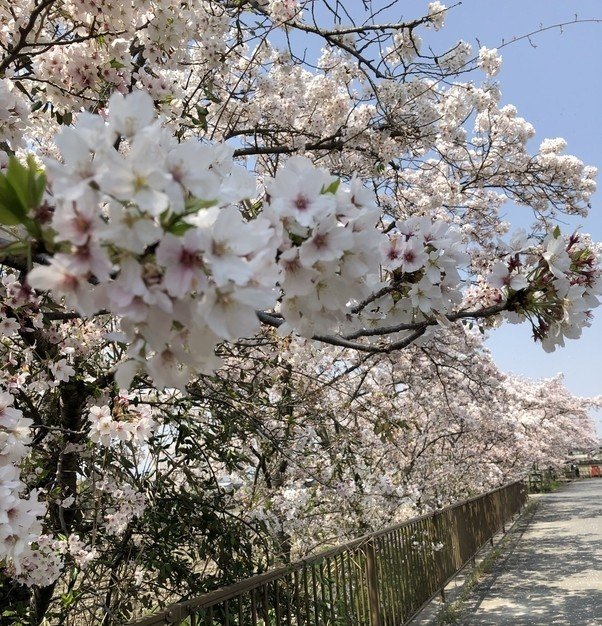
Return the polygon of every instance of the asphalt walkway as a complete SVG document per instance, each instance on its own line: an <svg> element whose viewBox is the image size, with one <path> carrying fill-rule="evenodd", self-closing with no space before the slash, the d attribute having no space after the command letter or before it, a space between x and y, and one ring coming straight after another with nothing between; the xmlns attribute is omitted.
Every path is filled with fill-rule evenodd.
<svg viewBox="0 0 602 626"><path fill-rule="evenodd" d="M554 493L541 496L538 508L532 518L521 523L510 539L510 547L496 562L490 575L475 588L459 623L465 626L542 626L552 624L567 626L602 626L602 478L572 483Z"/></svg>

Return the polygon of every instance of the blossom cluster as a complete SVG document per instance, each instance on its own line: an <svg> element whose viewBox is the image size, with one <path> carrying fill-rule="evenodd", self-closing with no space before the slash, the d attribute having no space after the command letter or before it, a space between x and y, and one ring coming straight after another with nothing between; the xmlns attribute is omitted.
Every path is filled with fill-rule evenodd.
<svg viewBox="0 0 602 626"><path fill-rule="evenodd" d="M284 24L294 19L301 19L302 15L302 9L298 0L268 0L267 6L267 10L271 18L275 24Z"/></svg>
<svg viewBox="0 0 602 626"><path fill-rule="evenodd" d="M75 128L65 128L56 140L64 161L47 163L55 206L51 221L57 249L48 266L35 267L28 275L29 284L38 289L48 289L84 315L106 310L121 318L121 332L112 337L129 345L127 358L117 370L117 382L125 388L138 368L148 371L159 386L183 387L195 371L212 371L219 363L213 353L218 342L252 334L259 326L256 310L271 309L284 317L283 332L294 330L304 335L338 331L354 306L379 286L381 264L390 271L400 268L415 281L404 303L408 309L445 311L450 307L444 303L458 300L443 293L458 282L455 266L462 260L448 225L424 219L399 223L388 239L377 227L379 215L373 196L356 178L347 186L303 157L292 157L273 179L267 180L264 210L244 220L242 210L255 210L248 199L257 193L254 180L245 170L233 165L231 148L190 140L179 143L155 120L152 99L141 91L124 98L117 93L111 98L106 122L98 116L82 114ZM113 436L108 415L97 415L93 423L103 443ZM131 432L121 424L122 437Z"/></svg>
<svg viewBox="0 0 602 626"><path fill-rule="evenodd" d="M151 416L149 408L145 405L137 406L128 406L127 399L124 403L125 394L121 394L113 410L107 405L91 407L89 411L90 435L91 441L108 447L114 441L128 442L132 441L141 443L146 441L154 427L154 422Z"/></svg>
<svg viewBox="0 0 602 626"><path fill-rule="evenodd" d="M287 322L281 327L282 333L294 330L305 336L337 331L349 316L352 303L369 294L371 289L378 281L378 270L381 259L379 249L384 237L377 227L379 213L372 196L356 178L347 186L340 185L338 180L322 169L318 169L306 157L293 157L266 186L268 199L263 212L279 235L278 259L279 283L284 294L279 309Z"/></svg>
<svg viewBox="0 0 602 626"><path fill-rule="evenodd" d="M6 77L0 80L0 141L6 141L13 151L21 147L23 142L23 136L27 126L29 108L22 94L18 92L14 82ZM3 149L0 153L0 159L5 159L6 155ZM0 161L0 166L6 165L4 161Z"/></svg>
<svg viewBox="0 0 602 626"><path fill-rule="evenodd" d="M483 290L491 305L506 299L511 305L505 316L513 323L529 319L532 325L535 338L540 340L544 349L550 352L558 346L564 346L564 338L579 338L584 327L591 326L591 310L599 306L602 293L602 276L599 270L599 259L590 242L578 234L565 238L557 231L545 237L541 245L522 237L514 240L515 251L506 262L496 261L492 266ZM488 287L493 287L498 294L488 292Z"/></svg>
<svg viewBox="0 0 602 626"><path fill-rule="evenodd" d="M62 570L64 562L63 557L66 547L65 542L46 533L42 534L31 538L29 548L18 560L13 557L10 565L14 572L14 577L20 582L28 586L46 587L56 581Z"/></svg>
<svg viewBox="0 0 602 626"><path fill-rule="evenodd" d="M438 62L440 67L446 71L451 72L458 72L465 68L471 59L473 50L471 45L464 41L459 41L453 48L441 56Z"/></svg>
<svg viewBox="0 0 602 626"><path fill-rule="evenodd" d="M35 586L40 587L45 587L53 583L60 575L64 567L66 559L71 559L78 568L82 570L89 566L99 555L98 549L91 547L79 538L76 534L72 533L66 537L53 537L47 534L42 534L36 537L28 551L22 557L18 563L19 569L15 567L17 563L14 559L10 562L10 567L16 580L29 587Z"/></svg>
<svg viewBox="0 0 602 626"><path fill-rule="evenodd" d="M38 491L34 489L25 494L26 486L21 479L19 466L26 455L32 438L31 431L32 420L24 417L20 410L13 407L14 400L13 395L5 391L0 391L0 562L9 558L17 574L21 573L23 559L31 555L30 543L39 537L42 531L41 518L45 512L45 505L38 500Z"/></svg>
<svg viewBox="0 0 602 626"><path fill-rule="evenodd" d="M438 0L428 3L428 18L430 23L435 30L440 30L444 25L446 10L446 6Z"/></svg>
<svg viewBox="0 0 602 626"><path fill-rule="evenodd" d="M119 536L123 534L130 523L135 518L139 518L143 514L146 507L146 499L144 495L127 484L116 486L113 484L108 483L99 487L110 494L113 503L104 517L104 529L107 535L112 536Z"/></svg>
<svg viewBox="0 0 602 626"><path fill-rule="evenodd" d="M502 59L496 48L490 49L484 46L479 49L478 60L478 65L488 76L493 77L497 75L501 69Z"/></svg>
<svg viewBox="0 0 602 626"><path fill-rule="evenodd" d="M135 2L128 1L110 5L99 0L65 0L63 8L39 26L49 40L58 32L69 33L74 41L65 40L65 45L53 47L44 54L36 55L30 69L36 79L45 82L45 95L57 110L68 112L75 101L88 106L91 97L107 94L115 90L125 93L134 81L149 90L157 100L174 100L182 95L182 90L172 71L184 62L201 66L207 71L223 65L230 25L229 13L215 3L204 0L192 6L184 6L172 0L143 0ZM7 32L3 39L10 48L13 34L22 26L22 19L13 13L2 17L0 12L0 20ZM136 48L128 45L134 37L145 50L144 63L140 63ZM102 44L94 37L88 37L91 30L102 33ZM187 41L197 40L194 46L181 45ZM29 12L22 9L21 15L24 19Z"/></svg>
<svg viewBox="0 0 602 626"><path fill-rule="evenodd" d="M396 226L383 246L383 267L391 273L400 293L405 296L393 303L388 319L389 323L396 314L406 314L405 321L411 321L413 315L417 312L427 315L435 311L441 314L449 313L462 299L460 291L461 282L459 269L468 264L469 257L462 249L461 232L445 222L433 222L423 216L396 221Z"/></svg>
<svg viewBox="0 0 602 626"><path fill-rule="evenodd" d="M254 181L246 171L232 164L231 149L223 145L210 145L192 141L179 143L155 120L152 99L146 94L138 91L125 99L117 94L111 98L107 124L100 116L82 115L76 128L66 128L56 140L64 162L47 164L55 206L52 222L59 248L48 267L38 267L29 274L29 284L37 288L51 288L84 315L104 309L122 317L121 330L130 343L129 360L117 375L123 387L141 364L146 366L160 385L181 386L189 379L189 368L202 371L214 368L213 348L219 340L252 333L258 325L254 310L274 304L275 274L268 271L274 257L273 230L264 218L245 223L235 203L255 193ZM122 138L122 150L113 147L117 138Z"/></svg>

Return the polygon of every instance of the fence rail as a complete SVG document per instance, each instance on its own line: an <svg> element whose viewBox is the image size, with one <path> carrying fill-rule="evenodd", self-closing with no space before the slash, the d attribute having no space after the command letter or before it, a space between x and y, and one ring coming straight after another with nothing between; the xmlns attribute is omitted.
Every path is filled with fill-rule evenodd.
<svg viewBox="0 0 602 626"><path fill-rule="evenodd" d="M414 616L426 603L445 587L447 583L523 506L528 495L524 482L517 482L441 510L365 536L308 558L245 580L238 583L171 606L157 614L132 622L129 626L156 626L170 624L185 626L401 626Z"/></svg>

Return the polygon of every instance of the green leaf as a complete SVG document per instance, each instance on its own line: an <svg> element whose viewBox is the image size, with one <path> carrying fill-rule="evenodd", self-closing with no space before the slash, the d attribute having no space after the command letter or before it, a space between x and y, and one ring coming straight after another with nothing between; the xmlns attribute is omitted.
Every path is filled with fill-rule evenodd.
<svg viewBox="0 0 602 626"><path fill-rule="evenodd" d="M26 211L33 208L37 208L41 204L46 185L46 177L43 171L39 170L34 158L30 155L27 159L27 168L23 165L14 157L10 157L7 178L21 202L23 209Z"/></svg>
<svg viewBox="0 0 602 626"><path fill-rule="evenodd" d="M208 125L206 117L208 113L208 109L199 105L196 105L195 108L197 114L197 118L191 117L194 124L201 127L204 131L208 131Z"/></svg>
<svg viewBox="0 0 602 626"><path fill-rule="evenodd" d="M11 155L6 174L0 173L0 224L12 226L22 224L33 237L41 238L41 229L39 224L28 217L28 212L33 209L37 209L41 204L46 185L46 178L44 173L38 168L33 157L28 157L26 166L15 157Z"/></svg>
<svg viewBox="0 0 602 626"><path fill-rule="evenodd" d="M0 174L0 224L9 225L15 225L20 224L25 220L26 216L25 211L22 206L19 197L5 175Z"/></svg>
<svg viewBox="0 0 602 626"><path fill-rule="evenodd" d="M205 133L208 129L208 124L205 117L204 117L199 119L195 118L192 118L192 123L193 121L194 125L200 127Z"/></svg>
<svg viewBox="0 0 602 626"><path fill-rule="evenodd" d="M10 208L0 204L0 224L11 226L20 224L23 221L11 211Z"/></svg>
<svg viewBox="0 0 602 626"><path fill-rule="evenodd" d="M61 602L64 607L68 607L72 605L74 603L75 599L74 594L71 592L68 593L61 596Z"/></svg>
<svg viewBox="0 0 602 626"><path fill-rule="evenodd" d="M28 168L21 164L15 156L10 156L6 177L8 182L14 191L23 210L23 217L31 205L30 198L30 194L29 173Z"/></svg>
<svg viewBox="0 0 602 626"><path fill-rule="evenodd" d="M29 155L27 159L28 171L28 193L29 205L26 209L38 208L42 202L43 197L46 186L46 177L44 172L38 168L38 167L33 156Z"/></svg>
<svg viewBox="0 0 602 626"><path fill-rule="evenodd" d="M10 156L6 175L0 174L0 223L7 225L23 224L31 235L36 236L40 235L39 225L27 217L28 212L39 207L42 200L46 184L45 174L38 169L34 159L30 156L27 161L27 166L23 165L16 157Z"/></svg>
<svg viewBox="0 0 602 626"><path fill-rule="evenodd" d="M62 125L70 125L73 120L73 115L70 111L66 111L62 113L60 111L54 110L53 113L58 123Z"/></svg>
<svg viewBox="0 0 602 626"><path fill-rule="evenodd" d="M557 225L553 231L553 235L555 239L559 238L561 236L561 232L559 226Z"/></svg>
<svg viewBox="0 0 602 626"><path fill-rule="evenodd" d="M194 212L215 206L218 203L217 199L209 200L203 200L191 197L186 200L185 207L187 213L191 213Z"/></svg>
<svg viewBox="0 0 602 626"><path fill-rule="evenodd" d="M41 172L33 179L33 190L34 208L39 207L42 202L43 197L46 187L46 178L45 173Z"/></svg>
<svg viewBox="0 0 602 626"><path fill-rule="evenodd" d="M324 194L330 193L334 195L337 191L340 185L340 179L336 179L338 180L333 181L330 185L322 189L321 193Z"/></svg>
<svg viewBox="0 0 602 626"><path fill-rule="evenodd" d="M30 246L29 242L18 241L14 241L5 245L0 246L0 258L4 256L23 256L28 255Z"/></svg>
<svg viewBox="0 0 602 626"><path fill-rule="evenodd" d="M169 232L177 236L182 236L185 232L193 227L192 225L185 222L180 221L173 224L169 226L168 231Z"/></svg>

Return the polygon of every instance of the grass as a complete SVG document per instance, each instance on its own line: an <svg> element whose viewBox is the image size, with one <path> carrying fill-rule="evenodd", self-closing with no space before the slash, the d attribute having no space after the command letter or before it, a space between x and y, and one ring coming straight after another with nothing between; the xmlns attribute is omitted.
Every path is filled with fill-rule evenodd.
<svg viewBox="0 0 602 626"><path fill-rule="evenodd" d="M502 553L502 548L506 545L506 536L499 545L492 549L486 557L477 565L474 568L467 579L458 598L453 602L445 604L437 619L438 626L443 626L453 624L460 624L460 619L464 609L464 606L474 588L486 575L490 573L495 562Z"/></svg>
<svg viewBox="0 0 602 626"><path fill-rule="evenodd" d="M542 489L542 493L549 493L555 491L564 485L565 483L562 482L554 479L545 484Z"/></svg>

